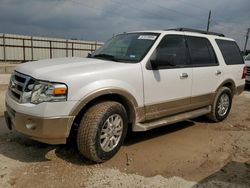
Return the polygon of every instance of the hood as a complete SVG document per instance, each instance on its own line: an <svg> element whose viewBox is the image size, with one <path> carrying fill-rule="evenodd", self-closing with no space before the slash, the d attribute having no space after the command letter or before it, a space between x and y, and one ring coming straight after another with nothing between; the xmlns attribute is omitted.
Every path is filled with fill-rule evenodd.
<svg viewBox="0 0 250 188"><path fill-rule="evenodd" d="M90 58L58 58L56 59L52 59L40 60L21 64L16 67L16 71L17 71L24 74L29 75L37 79L43 80L54 81L62 81L63 77L66 81L68 77L76 76L78 74L91 74L96 72L100 72L100 70L104 71L107 69L113 69L126 63L120 63L116 62Z"/></svg>

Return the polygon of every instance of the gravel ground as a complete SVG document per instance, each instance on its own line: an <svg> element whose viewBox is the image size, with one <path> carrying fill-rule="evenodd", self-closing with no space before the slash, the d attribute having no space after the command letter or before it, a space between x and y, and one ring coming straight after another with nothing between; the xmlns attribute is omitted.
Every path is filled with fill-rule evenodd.
<svg viewBox="0 0 250 188"><path fill-rule="evenodd" d="M3 114L4 94L6 86L0 89L0 187L113 187L168 187L179 188L186 187L250 187L250 118L249 114L250 104L250 91L245 91L242 95L235 97L232 110L229 117L225 121L218 123L212 123L203 118L199 118L183 122L142 133L130 133L118 154L110 160L102 164L95 164L83 158L78 154L74 141L65 145L51 146L30 140L14 131L10 131L6 129L4 120L1 116Z"/></svg>
<svg viewBox="0 0 250 188"><path fill-rule="evenodd" d="M86 187L95 187L97 188L102 187L106 188L113 187L152 187L171 188L175 187L186 188L191 187L195 185L197 183L193 182L184 180L182 178L176 177L169 178L165 178L159 175L153 177L147 178L139 175L122 173L118 170L110 169L106 169L104 170L98 170L94 171L92 176L90 176L86 183L85 182Z"/></svg>

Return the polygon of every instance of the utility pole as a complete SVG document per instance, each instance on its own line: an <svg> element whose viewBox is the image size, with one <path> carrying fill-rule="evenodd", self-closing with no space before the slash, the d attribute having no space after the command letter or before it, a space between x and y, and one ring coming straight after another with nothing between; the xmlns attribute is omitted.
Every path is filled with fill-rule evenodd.
<svg viewBox="0 0 250 188"><path fill-rule="evenodd" d="M209 13L207 25L207 33L209 31L210 21L211 15L211 11L210 9Z"/></svg>
<svg viewBox="0 0 250 188"><path fill-rule="evenodd" d="M248 28L247 31L245 43L244 48L244 54L245 56L247 44L250 30L250 28Z"/></svg>

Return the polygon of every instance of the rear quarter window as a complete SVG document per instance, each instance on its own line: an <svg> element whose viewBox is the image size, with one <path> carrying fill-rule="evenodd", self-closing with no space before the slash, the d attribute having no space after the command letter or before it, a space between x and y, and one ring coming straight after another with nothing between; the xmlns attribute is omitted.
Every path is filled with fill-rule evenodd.
<svg viewBox="0 0 250 188"><path fill-rule="evenodd" d="M238 44L237 46L236 42L232 41L217 39L215 40L223 56L224 60L227 65L231 65L244 64L244 62L239 49Z"/></svg>

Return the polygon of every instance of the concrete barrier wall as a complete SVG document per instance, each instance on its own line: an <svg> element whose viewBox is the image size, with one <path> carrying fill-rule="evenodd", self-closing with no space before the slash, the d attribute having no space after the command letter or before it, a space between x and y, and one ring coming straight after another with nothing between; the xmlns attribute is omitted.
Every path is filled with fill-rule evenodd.
<svg viewBox="0 0 250 188"><path fill-rule="evenodd" d="M101 46L104 43L92 41L72 40L63 39L55 38L37 37L27 36L21 35L7 34L0 33L0 61L7 62L15 62L19 61L22 62L34 60L53 58L64 57L86 57L88 53L92 52Z"/></svg>

